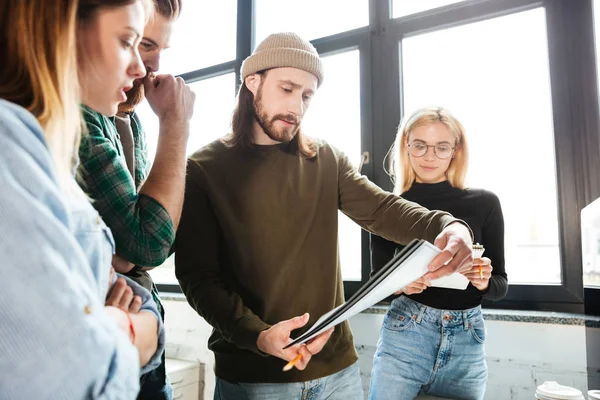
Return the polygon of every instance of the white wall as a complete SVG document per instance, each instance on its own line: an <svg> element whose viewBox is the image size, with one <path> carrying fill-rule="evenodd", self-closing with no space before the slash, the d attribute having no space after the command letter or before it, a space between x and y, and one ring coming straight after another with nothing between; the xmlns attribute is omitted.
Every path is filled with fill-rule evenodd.
<svg viewBox="0 0 600 400"><path fill-rule="evenodd" d="M486 347L489 376L486 400L533 399L536 386L547 380L555 380L562 384L576 387L582 391L587 390L586 347L586 328L582 326L495 321L487 321L488 333ZM206 366L205 399L212 399L214 390L213 355L207 348L207 340L211 330L210 326L192 310L185 301L164 300L166 316L167 338L167 357L203 362ZM359 355L363 382L366 392L371 371L372 359L379 333L383 316L379 314L359 314L350 321ZM588 336L596 334L596 343L600 343L600 329L588 329Z"/></svg>
<svg viewBox="0 0 600 400"><path fill-rule="evenodd" d="M162 301L165 311L165 324L167 340L166 351L167 358L173 358L192 361L198 361L205 364L206 377L204 383L204 399L211 400L213 399L215 381L213 369L214 363L214 357L212 352L208 350L207 345L208 338L212 329L188 304L185 300L180 300L176 301L170 300Z"/></svg>
<svg viewBox="0 0 600 400"><path fill-rule="evenodd" d="M586 347L585 328L581 326L495 321L487 321L486 349L489 377L485 400L532 399L537 386L547 380L554 380L564 385L576 387L581 390L587 390ZM359 314L350 321L359 353L364 387L367 387L374 352L383 316L374 314Z"/></svg>

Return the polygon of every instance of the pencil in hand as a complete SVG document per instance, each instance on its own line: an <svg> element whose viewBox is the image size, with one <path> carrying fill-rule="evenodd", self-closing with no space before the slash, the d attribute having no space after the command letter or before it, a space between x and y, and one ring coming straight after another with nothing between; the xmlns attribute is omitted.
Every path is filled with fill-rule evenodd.
<svg viewBox="0 0 600 400"><path fill-rule="evenodd" d="M283 367L283 371L285 372L291 370L297 362L298 362L302 359L302 355L300 352L294 359L289 362Z"/></svg>

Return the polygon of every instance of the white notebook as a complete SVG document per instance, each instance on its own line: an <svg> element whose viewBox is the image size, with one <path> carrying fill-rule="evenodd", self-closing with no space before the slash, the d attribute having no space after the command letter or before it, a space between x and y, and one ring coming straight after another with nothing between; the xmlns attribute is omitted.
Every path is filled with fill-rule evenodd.
<svg viewBox="0 0 600 400"><path fill-rule="evenodd" d="M465 290L469 284L469 280L463 274L459 273L453 273L453 274L436 279L431 281L433 287L446 288L460 290Z"/></svg>
<svg viewBox="0 0 600 400"><path fill-rule="evenodd" d="M328 329L335 326L386 298L412 282L418 279L428 272L428 266L433 259L440 251L437 247L423 240L413 240L366 283L346 302L325 314L307 331L290 343L286 348L297 344L305 343Z"/></svg>

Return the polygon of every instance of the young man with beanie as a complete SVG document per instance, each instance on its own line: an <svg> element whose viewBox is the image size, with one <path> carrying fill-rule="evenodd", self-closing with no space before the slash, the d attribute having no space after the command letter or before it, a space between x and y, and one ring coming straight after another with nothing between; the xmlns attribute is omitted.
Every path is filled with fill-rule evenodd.
<svg viewBox="0 0 600 400"><path fill-rule="evenodd" d="M343 323L306 344L282 350L290 341L291 331L312 325L320 316L344 302L343 284L338 254L338 209L345 213L364 229L399 243L406 243L414 238L424 238L445 249L432 263L428 279L471 268L471 235L467 225L446 213L430 211L382 190L356 171L344 154L325 142L305 136L301 126L302 120L324 77L323 62L313 46L292 32L268 36L242 64L242 80L232 121L232 133L198 151L189 158L183 213L176 240L175 255L176 275L191 306L214 327L208 346L215 353L216 399L363 399L357 356L348 322ZM299 354L303 356L291 371L283 372L282 367Z"/></svg>
<svg viewBox="0 0 600 400"><path fill-rule="evenodd" d="M195 95L182 79L167 75L153 76L159 70L161 52L169 46L172 27L181 12L182 0L153 0L156 11L145 27L143 37L138 48L147 72L146 78L135 81L133 87L126 93L127 101L121 104L117 115L109 118L83 105L83 113L88 133L82 140L79 153L80 163L78 174L78 182L93 200L93 204L111 230L115 240L116 254L112 259L115 270L132 278L151 292L161 314L164 319L164 313L157 290L147 270L162 264L168 256L173 243L181 212L185 182L186 148ZM141 123L133 109L146 97L159 119L159 139L154 163L150 172L147 157L146 139ZM172 400L172 389L166 376L164 352L161 366L141 376L139 399L150 400Z"/></svg>

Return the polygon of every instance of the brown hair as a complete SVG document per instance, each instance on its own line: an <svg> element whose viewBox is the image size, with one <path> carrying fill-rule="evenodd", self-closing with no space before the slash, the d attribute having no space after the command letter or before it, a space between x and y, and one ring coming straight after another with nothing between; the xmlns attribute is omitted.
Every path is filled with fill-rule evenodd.
<svg viewBox="0 0 600 400"><path fill-rule="evenodd" d="M86 23L94 18L99 10L103 8L111 8L125 6L136 3L138 1L142 1L145 11L146 19L152 15L152 8L150 0L79 0L79 3L77 11L77 19L79 23ZM154 0L155 2L160 0Z"/></svg>
<svg viewBox="0 0 600 400"><path fill-rule="evenodd" d="M416 176L409 159L408 154L408 140L412 131L418 127L438 122L444 124L455 137L455 146L453 158L446 172L446 176L451 186L463 189L465 188L465 182L468 166L468 146L463 125L455 118L449 110L441 107L425 107L417 110L411 114L405 117L399 128L392 152L391 163L392 171L391 175L394 181L394 193L399 194L403 193L411 188Z"/></svg>
<svg viewBox="0 0 600 400"><path fill-rule="evenodd" d="M182 0L153 0L154 5L156 12L157 12L164 17L171 20L176 20L180 16L182 8Z"/></svg>
<svg viewBox="0 0 600 400"><path fill-rule="evenodd" d="M79 27L82 31L92 24L98 11L104 8L113 8L125 6L141 1L144 9L145 24L154 16L155 10L153 0L80 0L78 12L78 19ZM86 63L86 67L92 64L89 62L90 54L90 50L80 41L78 41L78 55L80 63ZM127 92L128 99L133 95L141 93L141 99L134 104L137 104L143 100L143 90L139 90L139 86L143 84L137 80L133 83L135 87ZM129 104L131 102L127 101L118 105L118 112L128 112L133 111L133 106ZM85 70L80 69L80 73Z"/></svg>
<svg viewBox="0 0 600 400"><path fill-rule="evenodd" d="M3 61L0 70L0 97L23 107L33 114L38 120L42 128L55 165L58 178L65 190L72 181L73 158L78 145L81 129L79 109L79 89L77 75L75 36L77 4L77 0L4 0L0 8L0 57Z"/></svg>
<svg viewBox="0 0 600 400"><path fill-rule="evenodd" d="M232 129L231 133L224 138L224 143L231 147L239 145L247 148L251 146L253 142L252 136L253 126L256 116L253 93L248 89L245 83L241 83L236 99L235 107L233 112L231 125ZM297 148L298 153L303 157L309 159L316 156L316 146L313 140L303 134L300 126L292 142ZM256 73L262 75L260 91L268 70L267 69Z"/></svg>

